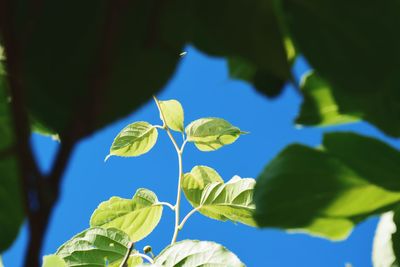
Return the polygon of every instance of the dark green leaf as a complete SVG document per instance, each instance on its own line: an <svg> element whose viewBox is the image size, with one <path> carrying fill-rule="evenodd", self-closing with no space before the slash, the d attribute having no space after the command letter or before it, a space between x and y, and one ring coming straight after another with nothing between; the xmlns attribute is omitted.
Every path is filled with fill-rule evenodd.
<svg viewBox="0 0 400 267"><path fill-rule="evenodd" d="M353 122L358 120L359 118L353 116L340 113L339 108L333 95L331 86L313 71L304 75L302 79L301 86L304 98L299 115L296 120L297 124L309 126L325 126Z"/></svg>
<svg viewBox="0 0 400 267"><path fill-rule="evenodd" d="M16 156L15 154L13 126L10 116L9 107L10 100L6 91L6 87L5 74L1 70L2 65L0 61L0 143L0 225L0 229L2 229L2 233L0 241L0 252L6 250L12 243L17 236L24 217L20 187L18 174L19 175Z"/></svg>
<svg viewBox="0 0 400 267"><path fill-rule="evenodd" d="M230 71L233 77L243 79L253 83L257 89L270 95L271 91L280 91L283 84L290 76L290 67L280 26L276 15L273 1L265 1L261 0L249 1L244 0L230 1L217 1L207 0L205 1L189 1L192 3L191 22L191 39L195 46L207 53L214 55L227 57L233 60L230 64ZM257 74L257 80L254 75L248 76L237 73L237 69L248 68L249 65Z"/></svg>
<svg viewBox="0 0 400 267"><path fill-rule="evenodd" d="M324 149L314 149L299 145L291 145L278 155L265 169L258 180L255 192L256 212L255 219L260 226L267 227L277 227L292 230L303 231L332 239L343 239L348 235L354 224L371 215L387 210L400 201L400 183L397 176L400 166L400 153L380 141L350 133L333 133L325 136L323 143Z"/></svg>
<svg viewBox="0 0 400 267"><path fill-rule="evenodd" d="M50 0L46 0L41 3L40 16L33 18L25 11L31 8L27 3L18 1L12 2L14 12L16 41L22 52L20 79L23 83L27 98L28 107L34 117L50 128L61 134L78 123L81 136L85 135L133 111L148 100L154 94L163 87L173 73L184 41L178 41L166 34L164 28L172 23L164 22L165 14L172 11L162 7L162 3L151 1L143 1L138 3L100 0L92 0L76 3L68 1L56 3ZM36 21L32 27L30 21ZM167 14L172 17L177 14Z"/></svg>
<svg viewBox="0 0 400 267"><path fill-rule="evenodd" d="M400 70L400 36L394 33L400 28L400 18L399 14L400 4L397 0L380 1L376 0L372 1L318 0L284 0L285 19L292 36L296 44L312 66L332 87L332 93L339 107L339 113L362 118L374 124L386 133L395 136L400 136L400 79L398 74Z"/></svg>

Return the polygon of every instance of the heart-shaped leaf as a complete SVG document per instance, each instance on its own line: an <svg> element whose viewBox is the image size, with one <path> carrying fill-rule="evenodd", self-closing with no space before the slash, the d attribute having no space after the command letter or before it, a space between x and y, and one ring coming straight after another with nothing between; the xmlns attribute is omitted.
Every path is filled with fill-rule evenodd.
<svg viewBox="0 0 400 267"><path fill-rule="evenodd" d="M202 118L192 122L186 127L185 131L187 135L187 140L194 143L199 150L204 151L211 151L216 150L220 148L225 145L231 144L237 140L241 134L245 134L245 132L242 132L239 128L235 127L225 120L218 118Z"/></svg>
<svg viewBox="0 0 400 267"><path fill-rule="evenodd" d="M155 144L158 136L158 132L156 128L147 122L142 121L133 123L127 126L118 134L113 143L110 149L110 153L106 158L106 160L113 155L125 157L132 157L139 156L148 152Z"/></svg>
<svg viewBox="0 0 400 267"><path fill-rule="evenodd" d="M195 208L202 214L206 216L217 220L238 222L252 226L256 225L252 217L255 210L253 199L253 192L256 181L251 178L241 178L237 175L225 184L216 171L208 167L202 166L195 166L190 173L185 174L182 185L186 197L192 205Z"/></svg>
<svg viewBox="0 0 400 267"><path fill-rule="evenodd" d="M155 194L149 190L141 188L137 190L132 199L125 199L118 197L113 197L106 201L101 203L92 215L90 222L91 227L99 226L105 228L116 228L121 230L128 234L131 240L135 242L142 239L152 232L159 222L162 214L163 207L160 205L156 205L158 200Z"/></svg>

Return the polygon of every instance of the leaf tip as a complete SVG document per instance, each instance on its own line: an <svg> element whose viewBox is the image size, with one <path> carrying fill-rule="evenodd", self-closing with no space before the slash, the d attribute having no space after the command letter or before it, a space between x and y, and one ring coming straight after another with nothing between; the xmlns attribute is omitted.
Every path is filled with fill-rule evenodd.
<svg viewBox="0 0 400 267"><path fill-rule="evenodd" d="M104 162L108 162L107 161L112 155L113 154L109 154L105 157Z"/></svg>

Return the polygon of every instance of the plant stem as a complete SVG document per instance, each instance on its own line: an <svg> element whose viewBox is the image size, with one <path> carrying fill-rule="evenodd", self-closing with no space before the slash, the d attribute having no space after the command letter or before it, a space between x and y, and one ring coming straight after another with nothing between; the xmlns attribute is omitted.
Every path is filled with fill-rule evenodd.
<svg viewBox="0 0 400 267"><path fill-rule="evenodd" d="M153 205L153 206L160 205L166 206L170 208L170 209L174 211L175 209L175 207L171 204L167 202L158 202L154 204Z"/></svg>
<svg viewBox="0 0 400 267"><path fill-rule="evenodd" d="M130 242L128 245L128 249L120 265L120 267L126 267L128 266L128 262L129 256L132 251L134 246L133 242Z"/></svg>
<svg viewBox="0 0 400 267"><path fill-rule="evenodd" d="M129 256L139 256L144 259L145 259L152 264L154 264L154 262L152 258L145 254L143 254L138 252L136 253L135 253Z"/></svg>
<svg viewBox="0 0 400 267"><path fill-rule="evenodd" d="M178 235L179 230L180 218L180 213L181 189L181 184L183 176L183 172L182 155L184 147L186 143L186 139L183 143L181 148L180 149L168 126L166 123L166 119L159 102L157 98L154 95L153 97L160 112L160 114L164 124L163 126L167 133L171 141L172 142L177 153L178 159L179 175L178 179L177 192L176 202L174 207L175 215L175 223L173 236L171 241L171 245L175 243Z"/></svg>
<svg viewBox="0 0 400 267"><path fill-rule="evenodd" d="M198 211L201 207L199 207L201 206L197 207L191 210L184 218L180 224L178 228L180 229L178 230L181 230L186 222L194 213Z"/></svg>
<svg viewBox="0 0 400 267"><path fill-rule="evenodd" d="M175 207L175 224L174 233L171 241L171 245L175 243L176 241L179 230L180 214L180 209L181 191L181 184L183 175L182 166L182 155L181 151L178 151L178 156L179 172L179 176L177 190L177 197Z"/></svg>

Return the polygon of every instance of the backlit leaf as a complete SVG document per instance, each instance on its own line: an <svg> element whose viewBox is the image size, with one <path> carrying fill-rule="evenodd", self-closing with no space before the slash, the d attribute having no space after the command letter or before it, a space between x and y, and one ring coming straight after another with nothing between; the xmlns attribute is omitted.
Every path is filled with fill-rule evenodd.
<svg viewBox="0 0 400 267"><path fill-rule="evenodd" d="M62 258L66 263L68 267L71 266L89 267L96 266L104 266L108 264L111 266L118 266L118 265L127 253L130 241L129 236L120 230L112 228L107 229L96 227L90 228L75 236L70 240L65 243L57 250L56 254Z"/></svg>
<svg viewBox="0 0 400 267"><path fill-rule="evenodd" d="M185 174L182 185L186 197L193 207L197 208L200 213L206 216L217 220L238 222L252 226L256 225L253 219L253 215L255 208L253 201L253 192L256 181L250 178L242 178L235 176L225 184L216 171L208 167L202 166L197 166L189 173Z"/></svg>
<svg viewBox="0 0 400 267"><path fill-rule="evenodd" d="M303 93L304 99L302 104L300 113L296 120L297 124L309 126L324 126L354 122L360 119L358 117L341 113L334 97L331 86L313 71L308 73L303 77L300 85Z"/></svg>
<svg viewBox="0 0 400 267"><path fill-rule="evenodd" d="M225 120L218 118L202 118L192 122L186 127L185 131L187 135L187 140L194 143L199 150L204 151L211 151L216 150L220 148L225 145L231 144L237 140L241 134L245 134L245 132L242 132L239 128L235 127Z"/></svg>
<svg viewBox="0 0 400 267"><path fill-rule="evenodd" d="M183 132L184 130L184 112L182 107L180 103L176 100L168 100L166 101L158 101L161 109L162 111L162 115L160 114L161 119L163 120L163 115L165 118L166 122L165 122L167 126L171 129L175 131Z"/></svg>
<svg viewBox="0 0 400 267"><path fill-rule="evenodd" d="M127 126L118 134L113 143L110 149L110 154L106 158L106 160L113 155L125 157L132 157L139 156L148 152L155 144L157 140L158 134L157 128L146 122L142 121L133 123Z"/></svg>
<svg viewBox="0 0 400 267"><path fill-rule="evenodd" d="M206 241L184 240L169 246L162 251L155 259L155 265L166 267L195 267L199 266L216 267L224 266L227 267L244 267L245 265L241 262L237 256L222 246L214 242Z"/></svg>
<svg viewBox="0 0 400 267"><path fill-rule="evenodd" d="M377 140L350 133L332 133L325 136L323 143L324 149L315 149L300 145L291 145L282 152L270 163L259 177L255 192L256 211L255 218L258 224L263 227L275 227L304 232L332 239L341 239L346 238L355 224L369 216L389 210L400 201L400 183L398 176L400 169L400 152Z"/></svg>
<svg viewBox="0 0 400 267"><path fill-rule="evenodd" d="M135 242L142 239L152 232L159 222L162 214L163 207L155 204L158 202L157 196L151 191L146 189L138 189L132 199L125 199L118 197L111 197L108 201L102 202L94 212L91 218L90 223L91 227L99 226L105 228L116 228L121 230L128 234L131 240Z"/></svg>
<svg viewBox="0 0 400 267"><path fill-rule="evenodd" d="M42 267L67 267L67 265L65 261L59 256L57 255L48 255L43 257L43 263Z"/></svg>

